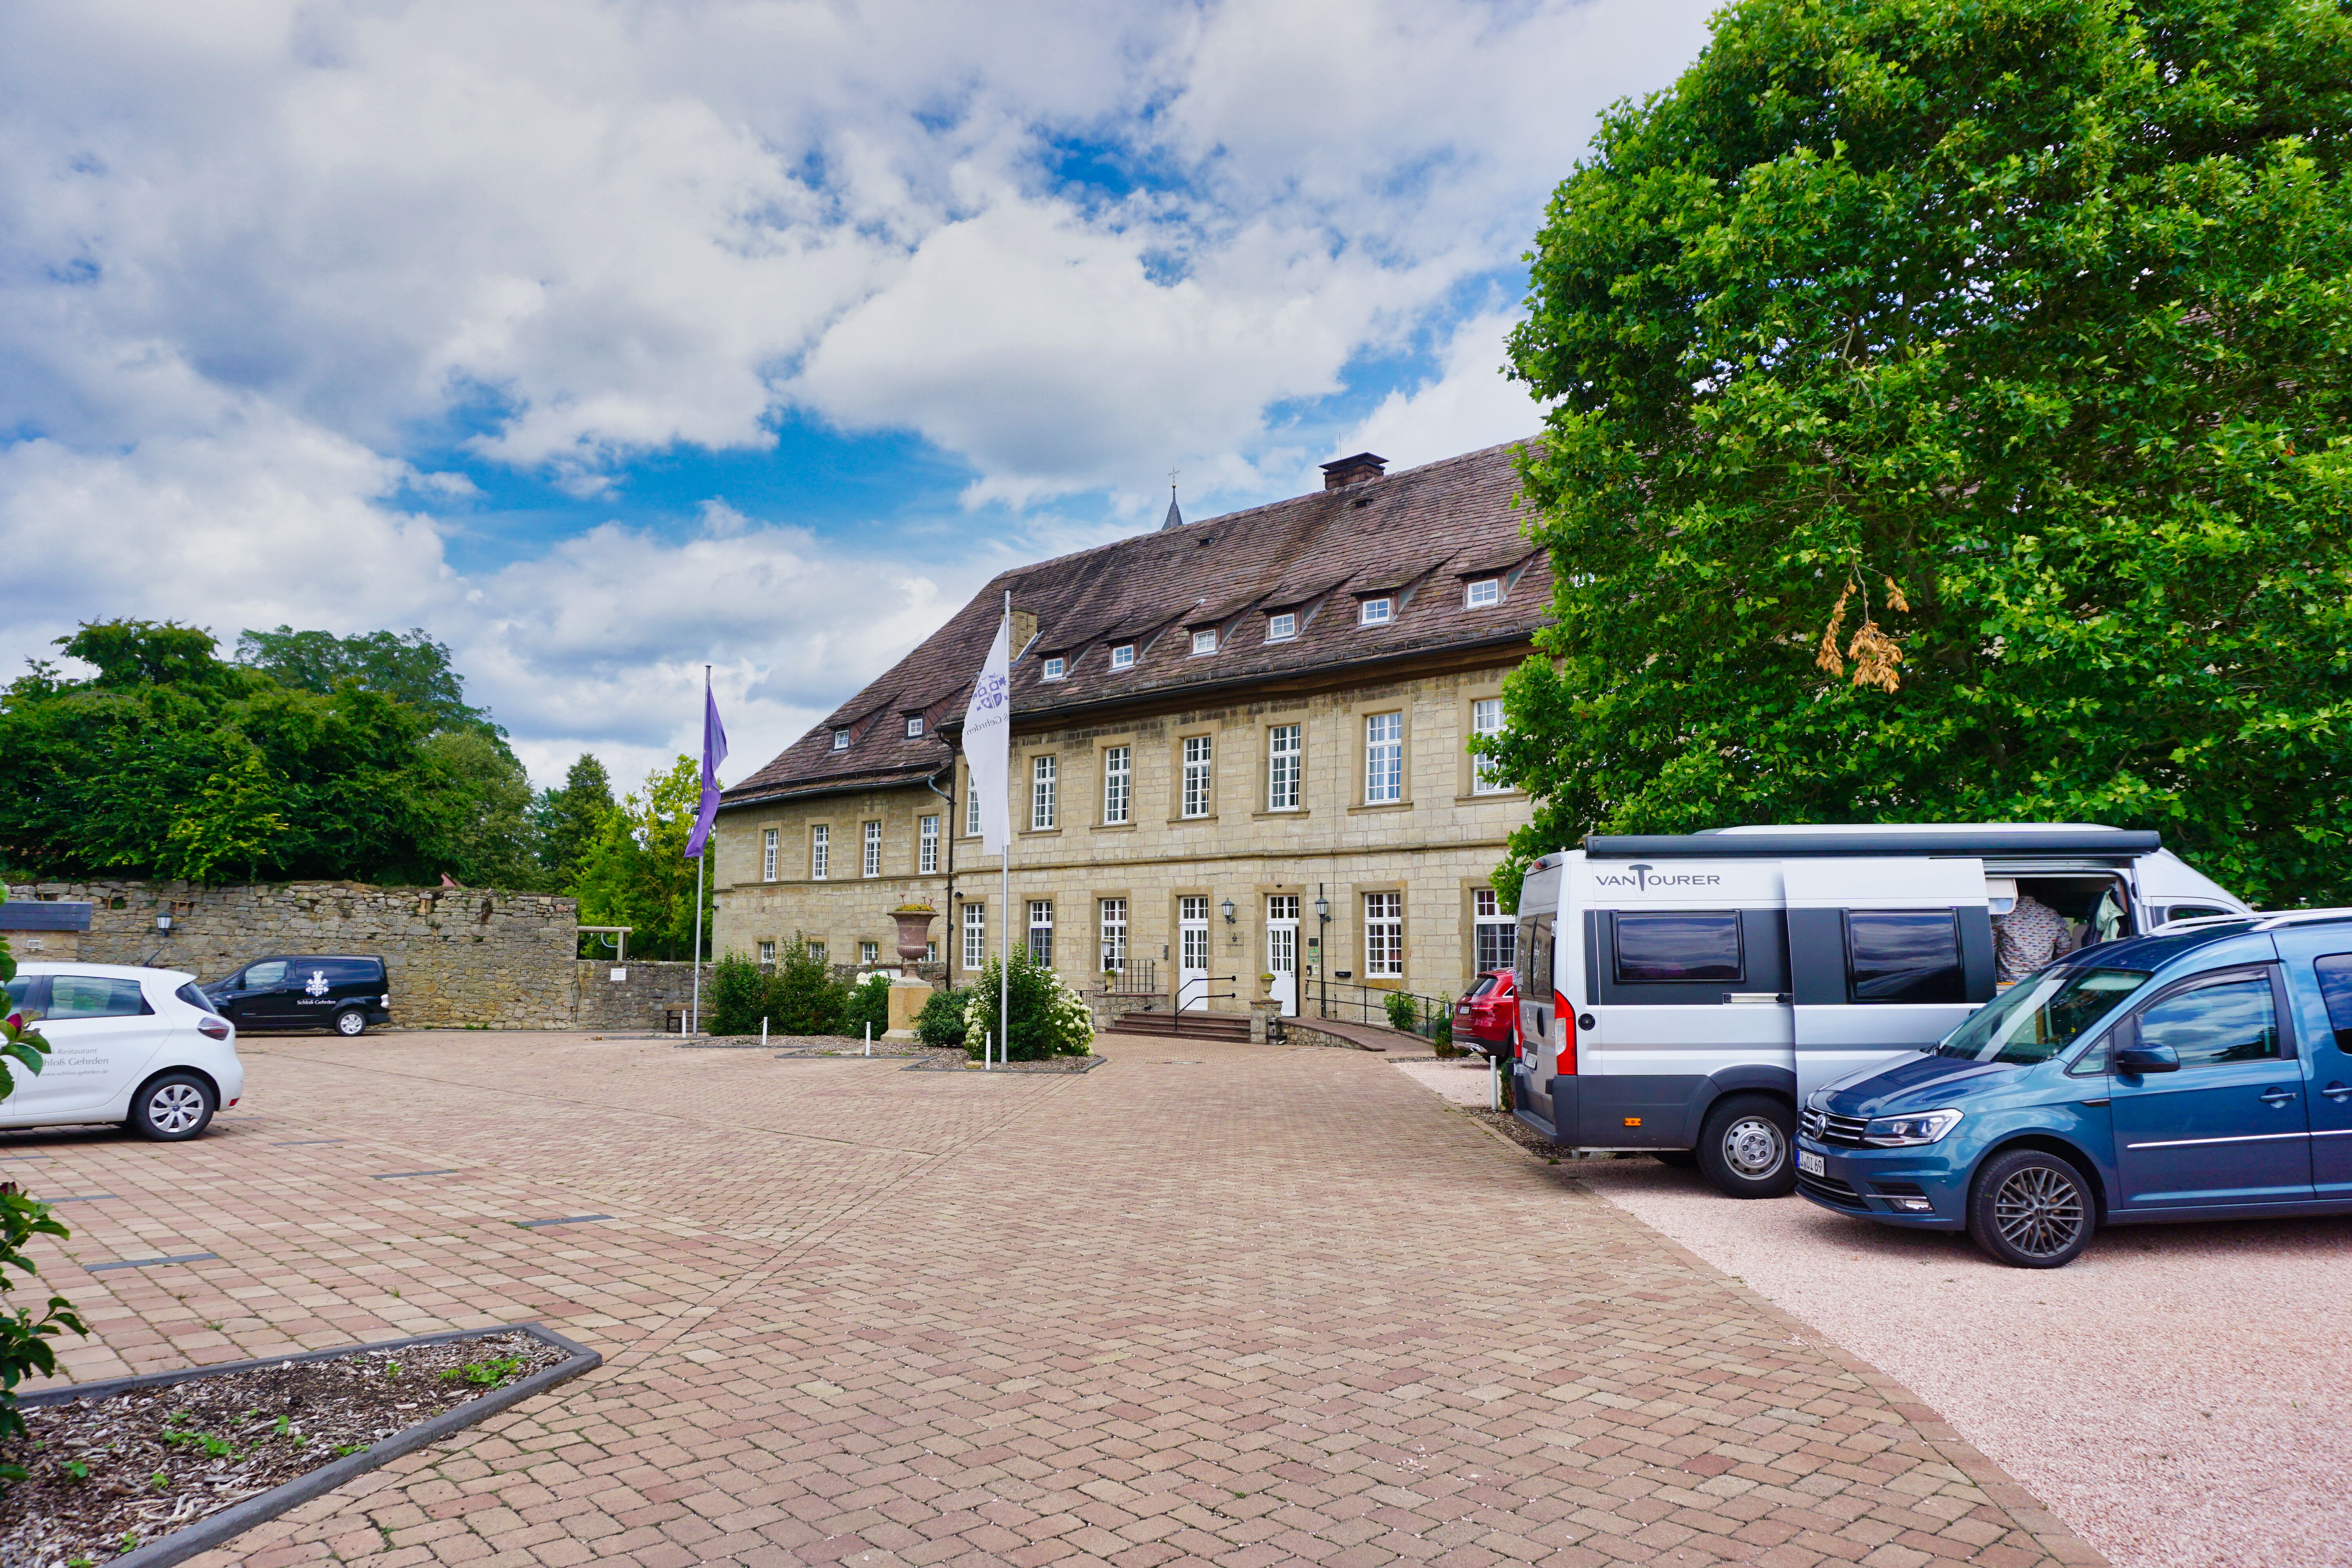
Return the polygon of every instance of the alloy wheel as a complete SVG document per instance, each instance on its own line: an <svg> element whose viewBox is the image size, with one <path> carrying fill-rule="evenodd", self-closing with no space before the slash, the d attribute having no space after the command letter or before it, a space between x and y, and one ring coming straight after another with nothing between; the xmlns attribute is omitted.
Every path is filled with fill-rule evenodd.
<svg viewBox="0 0 2352 1568"><path fill-rule="evenodd" d="M1724 1160L1737 1174L1750 1179L1760 1179L1778 1170L1787 1158L1787 1142L1780 1128L1766 1117L1752 1114L1737 1118L1725 1131L1722 1144Z"/></svg>
<svg viewBox="0 0 2352 1568"><path fill-rule="evenodd" d="M356 1037L362 1033L366 1024L363 1016L356 1012L348 1011L337 1016L336 1026L339 1033L348 1037Z"/></svg>
<svg viewBox="0 0 2352 1568"><path fill-rule="evenodd" d="M2081 1237L2084 1221L2084 1205L2079 1185L2057 1170L2039 1164L2020 1169L2003 1179L1993 1198L1994 1221L2003 1239L2023 1256L2048 1258L2064 1252Z"/></svg>
<svg viewBox="0 0 2352 1568"><path fill-rule="evenodd" d="M184 1133L198 1124L204 1118L205 1107L203 1093L193 1085L175 1082L163 1085L152 1096L148 1105L148 1119L157 1131L166 1134Z"/></svg>

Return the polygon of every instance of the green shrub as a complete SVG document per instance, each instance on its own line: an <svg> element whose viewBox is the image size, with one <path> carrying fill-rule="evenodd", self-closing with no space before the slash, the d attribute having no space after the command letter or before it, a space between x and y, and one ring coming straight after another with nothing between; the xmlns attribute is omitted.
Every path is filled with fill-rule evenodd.
<svg viewBox="0 0 2352 1568"><path fill-rule="evenodd" d="M739 952L730 952L717 960L706 994L705 1026L709 1033L721 1036L759 1034L762 1016L769 1012L770 976L757 963Z"/></svg>
<svg viewBox="0 0 2352 1568"><path fill-rule="evenodd" d="M926 1004L916 1024L916 1032L925 1045L939 1047L960 1047L965 1044L964 1009L969 999L969 992L942 988L935 992Z"/></svg>
<svg viewBox="0 0 2352 1568"><path fill-rule="evenodd" d="M877 973L866 976L847 987L839 1032L853 1039L863 1039L869 1024L873 1037L881 1037L888 1029L888 1001L892 984L888 975Z"/></svg>
<svg viewBox="0 0 2352 1568"><path fill-rule="evenodd" d="M774 1030L784 1034L806 1036L839 1034L848 997L846 985L834 979L825 962L808 955L805 942L797 936L777 964L770 986L770 1014Z"/></svg>
<svg viewBox="0 0 2352 1568"><path fill-rule="evenodd" d="M1038 963L1024 951L1015 951L1011 961L1009 1047L1001 1054L1008 1060L1036 1060L1060 1055L1089 1055L1093 1032L1091 1015L1083 998L1062 983L1050 968ZM987 1037L999 1027L1003 970L1000 961L991 960L966 994L963 1048L974 1059L981 1058Z"/></svg>
<svg viewBox="0 0 2352 1568"><path fill-rule="evenodd" d="M18 1410L16 1389L27 1375L52 1376L57 1369L51 1341L66 1331L87 1338L88 1330L65 1298L53 1294L37 1318L26 1308L0 1306L0 1440L25 1437L27 1429ZM33 1275L38 1267L25 1250L34 1236L46 1236L60 1242L69 1238L69 1230L51 1216L50 1206L27 1195L13 1182L0 1183L0 1293L15 1289L12 1271ZM0 1001L6 1016L0 1019L0 1100L14 1093L15 1080L11 1066L37 1076L51 1047L37 1030L25 1025L11 998ZM0 984L16 977L16 964L5 940L0 938ZM27 1479L22 1466L0 1462L0 1484Z"/></svg>
<svg viewBox="0 0 2352 1568"><path fill-rule="evenodd" d="M1389 994L1384 999L1384 1007L1391 1026L1401 1031L1412 1032L1416 1023L1416 1005L1413 996L1399 992Z"/></svg>

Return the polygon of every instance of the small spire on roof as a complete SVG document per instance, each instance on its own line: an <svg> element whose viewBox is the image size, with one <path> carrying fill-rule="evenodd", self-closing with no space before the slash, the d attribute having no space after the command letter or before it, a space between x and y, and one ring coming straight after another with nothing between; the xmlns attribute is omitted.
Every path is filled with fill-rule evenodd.
<svg viewBox="0 0 2352 1568"><path fill-rule="evenodd" d="M1171 469L1170 473L1171 486L1171 504L1160 526L1162 531L1173 530L1184 526L1184 521L1177 501L1176 480L1179 470Z"/></svg>

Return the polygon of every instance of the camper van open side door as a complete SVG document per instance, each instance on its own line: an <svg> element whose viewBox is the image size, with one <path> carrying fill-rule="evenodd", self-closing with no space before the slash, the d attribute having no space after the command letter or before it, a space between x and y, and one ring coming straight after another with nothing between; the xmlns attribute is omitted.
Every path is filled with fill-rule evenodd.
<svg viewBox="0 0 2352 1568"><path fill-rule="evenodd" d="M1799 1104L1813 1091L1857 1069L1931 1047L1994 994L1992 937L1982 860L1958 858L1825 858L1784 861Z"/></svg>

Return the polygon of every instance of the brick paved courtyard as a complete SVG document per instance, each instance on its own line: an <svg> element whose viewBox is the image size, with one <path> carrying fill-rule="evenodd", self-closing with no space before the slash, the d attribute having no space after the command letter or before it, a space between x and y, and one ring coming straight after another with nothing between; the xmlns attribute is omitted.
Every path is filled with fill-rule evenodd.
<svg viewBox="0 0 2352 1568"><path fill-rule="evenodd" d="M85 1308L96 1337L68 1355L79 1379L535 1318L604 1352L599 1371L252 1531L201 1563L1756 1563L1759 1564L2096 1562L2094 1552L1893 1384L1364 1054L1106 1037L1109 1066L1071 1078L904 1073L897 1062L793 1060L575 1036L443 1034L249 1040L247 1100L198 1143L162 1147L89 1131L0 1139L1 1172L71 1204L69 1259L44 1242L44 1276ZM216 1261L86 1273L89 1263L208 1252ZM520 1223L590 1214L608 1220L527 1229Z"/></svg>

